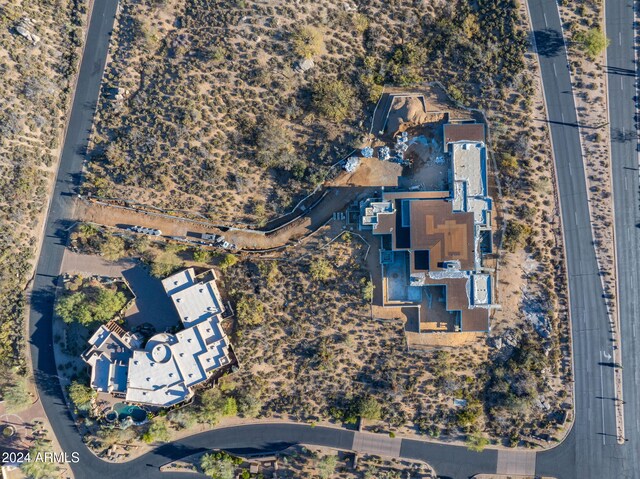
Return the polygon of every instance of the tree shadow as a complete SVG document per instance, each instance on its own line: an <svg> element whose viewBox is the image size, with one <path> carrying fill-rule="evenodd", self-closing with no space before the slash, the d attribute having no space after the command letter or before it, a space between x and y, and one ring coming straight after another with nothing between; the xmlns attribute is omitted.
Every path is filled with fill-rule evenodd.
<svg viewBox="0 0 640 479"><path fill-rule="evenodd" d="M539 55L547 58L555 56L559 54L564 46L563 38L560 32L548 28L543 30L537 30L533 32L535 41L536 49Z"/></svg>

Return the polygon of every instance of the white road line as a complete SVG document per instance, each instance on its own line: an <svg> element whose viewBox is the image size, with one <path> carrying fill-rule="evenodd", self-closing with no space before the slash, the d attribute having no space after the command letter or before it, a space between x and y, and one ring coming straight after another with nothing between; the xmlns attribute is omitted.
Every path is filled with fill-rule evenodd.
<svg viewBox="0 0 640 479"><path fill-rule="evenodd" d="M600 402L601 402L602 425L602 434L603 444L606 444L605 428L604 407L604 394L603 377L603 373L602 371L603 367L601 364L600 369L601 394L602 398ZM602 362L602 351L600 351L600 362Z"/></svg>
<svg viewBox="0 0 640 479"><path fill-rule="evenodd" d="M628 190L627 182L627 178L625 175L624 180L624 184L625 190Z"/></svg>
<svg viewBox="0 0 640 479"><path fill-rule="evenodd" d="M557 73L555 64L556 63L552 64L554 72L554 75L557 79Z"/></svg>
<svg viewBox="0 0 640 479"><path fill-rule="evenodd" d="M562 112L561 113L561 117L563 124L565 120L564 121L564 116Z"/></svg>
<svg viewBox="0 0 640 479"><path fill-rule="evenodd" d="M578 221L577 213L578 212L574 211L574 214L576 226L579 224Z"/></svg>
<svg viewBox="0 0 640 479"><path fill-rule="evenodd" d="M621 30L619 33L619 45L622 45L622 43Z"/></svg>
<svg viewBox="0 0 640 479"><path fill-rule="evenodd" d="M632 333L634 340L636 336L636 325L634 321L632 324Z"/></svg>
<svg viewBox="0 0 640 479"><path fill-rule="evenodd" d="M624 90L623 79L622 75L620 78L621 89Z"/></svg>
<svg viewBox="0 0 640 479"><path fill-rule="evenodd" d="M543 13L544 20L545 26L548 26L547 22L546 13Z"/></svg>

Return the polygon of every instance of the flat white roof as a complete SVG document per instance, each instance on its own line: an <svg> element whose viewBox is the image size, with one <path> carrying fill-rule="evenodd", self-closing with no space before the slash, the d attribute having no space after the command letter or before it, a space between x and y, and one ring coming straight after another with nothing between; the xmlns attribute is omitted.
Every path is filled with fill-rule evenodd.
<svg viewBox="0 0 640 479"><path fill-rule="evenodd" d="M195 273L193 268L188 268L162 280L162 284L167 294L170 296L194 284L195 277Z"/></svg>
<svg viewBox="0 0 640 479"><path fill-rule="evenodd" d="M181 320L186 327L197 323L211 316L222 312L222 308L219 301L219 293L214 281L210 281L206 283L197 283L182 289L170 295L176 309Z"/></svg>
<svg viewBox="0 0 640 479"><path fill-rule="evenodd" d="M452 157L454 181L462 181L466 182L466 192L467 196L484 196L486 192L484 181L484 169L482 153L485 147L483 143L453 143L453 148Z"/></svg>
<svg viewBox="0 0 640 479"><path fill-rule="evenodd" d="M479 274L475 274L472 276L473 288L473 305L484 305L489 304L489 275Z"/></svg>
<svg viewBox="0 0 640 479"><path fill-rule="evenodd" d="M134 349L136 345L121 340L119 336L103 326L89 339L92 347L83 357L92 367L92 388L102 391L126 391L126 401L165 406L170 406L191 397L191 387L204 381L217 369L230 363L228 340L220 324L223 308L220 302L220 295L214 279L206 282L197 282L193 269L187 269L163 280L164 289L172 299L185 328L174 335L166 333L157 334L148 341L145 350Z"/></svg>

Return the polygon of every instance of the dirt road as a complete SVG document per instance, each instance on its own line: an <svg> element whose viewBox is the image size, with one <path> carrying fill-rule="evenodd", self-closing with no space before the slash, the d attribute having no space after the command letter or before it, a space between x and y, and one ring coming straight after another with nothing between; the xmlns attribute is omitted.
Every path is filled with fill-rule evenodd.
<svg viewBox="0 0 640 479"><path fill-rule="evenodd" d="M125 228L135 225L162 230L163 236L178 236L197 240L203 232L222 234L226 240L237 245L240 249L259 250L280 247L298 240L310 234L331 219L334 212L343 210L351 203L365 198L373 194L377 188L369 187L332 187L317 205L302 216L272 232L263 232L250 230L218 228L209 223L179 218L161 214L84 200L77 200L75 214L75 219L120 228Z"/></svg>

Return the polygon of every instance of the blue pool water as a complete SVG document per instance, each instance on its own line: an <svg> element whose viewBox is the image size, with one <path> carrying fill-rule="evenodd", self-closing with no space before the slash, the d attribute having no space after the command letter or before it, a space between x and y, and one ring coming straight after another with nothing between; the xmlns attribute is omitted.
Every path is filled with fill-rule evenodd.
<svg viewBox="0 0 640 479"><path fill-rule="evenodd" d="M144 421L147 417L147 411L137 406L133 405L129 405L122 403L118 403L113 406L114 411L118 414L118 419L122 420L129 416L132 418L134 422L140 422Z"/></svg>

